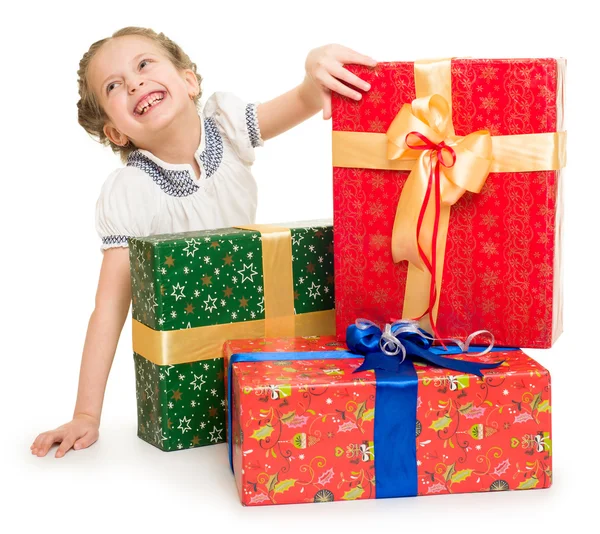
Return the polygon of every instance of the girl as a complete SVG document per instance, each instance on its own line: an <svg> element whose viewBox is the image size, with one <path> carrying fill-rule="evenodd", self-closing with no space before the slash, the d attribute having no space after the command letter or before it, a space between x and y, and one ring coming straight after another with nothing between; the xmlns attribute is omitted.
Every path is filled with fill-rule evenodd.
<svg viewBox="0 0 600 534"><path fill-rule="evenodd" d="M305 61L306 75L302 83L285 94L265 103L246 103L231 93L217 92L210 97L200 113L196 107L201 95L201 77L196 71L196 66L176 43L150 29L127 27L92 45L80 62L78 116L81 126L118 154L126 165L110 174L103 186L96 207L96 227L102 241L103 256L94 310L89 322L82 358L77 399L72 421L37 437L31 447L32 455L45 456L54 443L60 443L55 457L62 457L69 449L85 449L98 439L101 412L105 388L120 334L129 310L131 295L127 242L130 237L234 226L254 223L257 198L256 186L250 170L258 146L309 118L323 108L323 119L331 118L330 90L358 100L363 95L342 81L366 92L370 85L344 68L342 64L353 63L375 67L377 61L339 45L329 45L312 50Z"/></svg>

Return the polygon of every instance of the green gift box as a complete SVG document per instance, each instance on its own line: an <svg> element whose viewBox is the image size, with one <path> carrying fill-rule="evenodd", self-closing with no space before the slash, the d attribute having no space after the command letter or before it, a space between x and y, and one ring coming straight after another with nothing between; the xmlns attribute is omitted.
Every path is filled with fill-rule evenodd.
<svg viewBox="0 0 600 534"><path fill-rule="evenodd" d="M331 335L335 334L333 260L333 233L331 220L277 225L264 225L159 235L129 240L133 308L132 315L139 437L165 451L182 449L224 442L226 405L224 388L223 343L230 339Z"/></svg>

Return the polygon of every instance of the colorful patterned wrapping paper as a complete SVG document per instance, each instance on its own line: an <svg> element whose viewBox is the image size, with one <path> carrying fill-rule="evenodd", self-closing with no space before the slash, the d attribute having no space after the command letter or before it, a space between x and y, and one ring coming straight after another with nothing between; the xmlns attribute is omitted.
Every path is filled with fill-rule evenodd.
<svg viewBox="0 0 600 534"><path fill-rule="evenodd" d="M235 477L242 505L284 504L377 498L375 463L377 444L372 440L379 413L375 404L376 384L374 371L353 373L363 358L337 359L320 359L319 353L334 351L345 354L345 345L331 337L229 341L224 348L226 363L233 354L264 352L277 353L306 352L306 359L235 363L232 367L232 452ZM415 433L417 455L418 495L546 488L552 484L550 378L548 371L518 349L485 356L487 362L506 360L500 368L484 371L484 379L415 363L418 377L417 421Z"/></svg>

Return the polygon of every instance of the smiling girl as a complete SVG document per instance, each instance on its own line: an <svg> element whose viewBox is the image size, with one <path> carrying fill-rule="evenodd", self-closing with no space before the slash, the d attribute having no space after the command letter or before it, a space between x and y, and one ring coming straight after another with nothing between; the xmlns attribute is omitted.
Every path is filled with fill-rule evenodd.
<svg viewBox="0 0 600 534"><path fill-rule="evenodd" d="M55 457L62 457L69 450L87 448L98 439L104 393L120 334L128 313L131 300L128 245L128 238L252 224L256 221L257 187L251 172L256 147L308 119L323 108L323 119L331 118L331 90L358 100L370 88L368 84L343 67L349 63L376 66L375 60L339 45L328 45L310 51L305 62L306 73L302 83L284 94L264 103L245 102L230 92L217 92L209 97L203 109L198 111L202 79L196 70L196 66L179 46L164 35L145 28L127 27L92 45L80 62L78 116L79 123L87 132L118 154L125 165L110 174L103 185L96 207L96 225L103 254L94 310L90 317L81 363L77 400L72 420L56 429L39 434L31 446L32 455L45 456L54 443L60 443Z"/></svg>

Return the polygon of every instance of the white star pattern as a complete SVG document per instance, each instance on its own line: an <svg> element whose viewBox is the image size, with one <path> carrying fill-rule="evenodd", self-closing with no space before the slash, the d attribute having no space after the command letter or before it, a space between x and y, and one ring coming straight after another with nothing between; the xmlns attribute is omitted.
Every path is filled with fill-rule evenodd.
<svg viewBox="0 0 600 534"><path fill-rule="evenodd" d="M234 252L237 252L239 250L239 246L238 245L234 245L233 248Z"/></svg>
<svg viewBox="0 0 600 534"><path fill-rule="evenodd" d="M262 286L258 286L257 288L257 292L260 293L264 292L263 291L263 287Z"/></svg>
<svg viewBox="0 0 600 534"><path fill-rule="evenodd" d="M259 312L262 313L264 312L264 297L262 297L260 301L257 304L257 305L259 308Z"/></svg>
<svg viewBox="0 0 600 534"><path fill-rule="evenodd" d="M164 434L162 430L163 429L157 429L155 432L155 440L158 441L165 441L168 439Z"/></svg>
<svg viewBox="0 0 600 534"><path fill-rule="evenodd" d="M203 375L196 375L193 372L194 380L190 383L192 387L193 385L193 390L197 390L195 389L201 390L202 387L205 383L205 379L204 381Z"/></svg>
<svg viewBox="0 0 600 534"><path fill-rule="evenodd" d="M178 376L179 380L183 380L185 379L185 375L181 374Z"/></svg>
<svg viewBox="0 0 600 534"><path fill-rule="evenodd" d="M204 365L203 363L204 370L208 370L210 366L208 365L210 364L205 363Z"/></svg>
<svg viewBox="0 0 600 534"><path fill-rule="evenodd" d="M218 443L218 441L222 439L221 435L222 429L217 429L215 425L210 433L209 433L211 437L210 442Z"/></svg>
<svg viewBox="0 0 600 534"><path fill-rule="evenodd" d="M216 389L211 389L211 395L216 396L217 392Z"/></svg>
<svg viewBox="0 0 600 534"><path fill-rule="evenodd" d="M159 325L161 326L165 323L165 319L161 317L158 321Z"/></svg>
<svg viewBox="0 0 600 534"><path fill-rule="evenodd" d="M199 249L198 248L194 239L190 240L186 240L186 246L183 250L186 252L186 256L190 256L194 257L195 252Z"/></svg>
<svg viewBox="0 0 600 534"><path fill-rule="evenodd" d="M292 240L294 245L298 245L303 238L304 236L300 234L298 234L294 236L293 235Z"/></svg>
<svg viewBox="0 0 600 534"><path fill-rule="evenodd" d="M221 269L217 268L214 271L214 273L217 277L220 273L220 270Z"/></svg>
<svg viewBox="0 0 600 534"><path fill-rule="evenodd" d="M253 277L258 274L253 268L253 264L252 263L247 265L243 263L243 267L242 270L236 272L242 276L242 280L241 282L243 283L248 280L253 283Z"/></svg>
<svg viewBox="0 0 600 534"><path fill-rule="evenodd" d="M314 245L311 244L309 247L310 252L314 252L315 248Z"/></svg>
<svg viewBox="0 0 600 534"><path fill-rule="evenodd" d="M175 298L177 302L180 298L185 298L185 293L184 295L183 291L185 288L185 286L181 286L178 282L177 284L173 286L173 291L171 295L175 297ZM181 292L179 293L181 294L177 294L177 291Z"/></svg>
<svg viewBox="0 0 600 534"><path fill-rule="evenodd" d="M147 299L149 310L152 313L154 313L154 308L158 307L158 305L156 301L154 293L151 293L150 297Z"/></svg>
<svg viewBox="0 0 600 534"><path fill-rule="evenodd" d="M190 271L188 267L187 266L182 270L184 270L184 274L189 274L189 270Z"/></svg>
<svg viewBox="0 0 600 534"><path fill-rule="evenodd" d="M214 298L209 295L208 295L206 300L204 301L205 307L205 311L212 312L217 307L216 304L217 298Z"/></svg>
<svg viewBox="0 0 600 534"><path fill-rule="evenodd" d="M314 281L311 286L311 287L308 288L309 293L309 297L313 297L315 299L318 297L316 296L320 296L319 289L322 286L318 285L315 285Z"/></svg>
<svg viewBox="0 0 600 534"><path fill-rule="evenodd" d="M237 319L237 314L236 312L232 312L231 316L233 320L234 319Z"/></svg>
<svg viewBox="0 0 600 534"><path fill-rule="evenodd" d="M139 249L137 254L138 262L140 266L142 269L144 268L145 260L144 256L143 251L142 249Z"/></svg>
<svg viewBox="0 0 600 534"><path fill-rule="evenodd" d="M205 422L201 422L200 424L200 428L203 429L205 428L206 424Z"/></svg>
<svg viewBox="0 0 600 534"><path fill-rule="evenodd" d="M160 270L161 274L166 275L167 273L167 272L166 268L162 267Z"/></svg>
<svg viewBox="0 0 600 534"><path fill-rule="evenodd" d="M177 316L177 314L175 310L171 311L171 316L172 318L176 318Z"/></svg>
<svg viewBox="0 0 600 534"><path fill-rule="evenodd" d="M200 296L200 291L196 289L194 292L194 295L196 298Z"/></svg>
<svg viewBox="0 0 600 534"><path fill-rule="evenodd" d="M190 431L191 429L190 425L191 419L189 419L184 416L183 419L180 419L178 429L182 430L182 434L185 434L186 431Z"/></svg>
<svg viewBox="0 0 600 534"><path fill-rule="evenodd" d="M210 263L210 257L206 256L204 258L205 265L206 264Z"/></svg>
<svg viewBox="0 0 600 534"><path fill-rule="evenodd" d="M253 255L253 252L248 252L247 254L247 258L250 259L252 259Z"/></svg>

